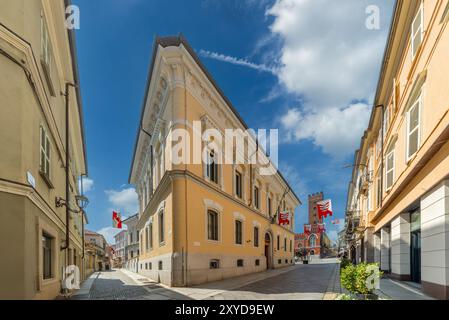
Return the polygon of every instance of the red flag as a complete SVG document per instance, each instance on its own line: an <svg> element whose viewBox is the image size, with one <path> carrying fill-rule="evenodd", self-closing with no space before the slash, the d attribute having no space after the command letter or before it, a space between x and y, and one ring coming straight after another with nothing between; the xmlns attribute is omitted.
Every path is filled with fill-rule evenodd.
<svg viewBox="0 0 449 320"><path fill-rule="evenodd" d="M112 217L113 223L113 227L115 228L122 229L122 224L121 217L120 213L113 211L113 215Z"/></svg>
<svg viewBox="0 0 449 320"><path fill-rule="evenodd" d="M332 204L331 200L326 200L317 203L318 218L321 220L324 216L326 219L328 215L332 216L333 214L332 208Z"/></svg>
<svg viewBox="0 0 449 320"><path fill-rule="evenodd" d="M285 211L284 212L280 212L279 215L279 225L290 224L289 212Z"/></svg>
<svg viewBox="0 0 449 320"><path fill-rule="evenodd" d="M311 232L311 225L304 225L304 233L306 236L310 234Z"/></svg>

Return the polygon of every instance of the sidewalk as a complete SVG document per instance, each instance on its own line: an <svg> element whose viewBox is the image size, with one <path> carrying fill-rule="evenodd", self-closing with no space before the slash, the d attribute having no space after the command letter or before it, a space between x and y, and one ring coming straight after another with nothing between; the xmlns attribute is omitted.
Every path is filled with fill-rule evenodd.
<svg viewBox="0 0 449 320"><path fill-rule="evenodd" d="M275 269L253 274L246 275L214 282L212 282L201 285L189 287L169 287L162 284L157 284L161 287L177 293L195 300L201 300L232 290L248 285L252 283L268 279L297 269L297 265L280 269ZM121 269L122 272L139 284L146 285L149 283L155 283L154 281L141 275L127 270Z"/></svg>
<svg viewBox="0 0 449 320"><path fill-rule="evenodd" d="M378 290L379 297L384 299L393 300L436 300L433 298L428 296L421 292L419 286L402 281L398 281L387 278L382 278L380 281L380 290Z"/></svg>

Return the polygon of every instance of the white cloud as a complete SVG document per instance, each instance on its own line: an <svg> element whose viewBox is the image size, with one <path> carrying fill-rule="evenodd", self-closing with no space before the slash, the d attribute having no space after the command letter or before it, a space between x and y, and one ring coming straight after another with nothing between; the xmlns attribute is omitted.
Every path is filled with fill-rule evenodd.
<svg viewBox="0 0 449 320"><path fill-rule="evenodd" d="M287 131L287 140L294 141L305 139L309 139L316 145L322 147L323 151L334 156L337 159L342 158L352 152L359 142L368 122L370 113L370 106L360 103L356 103L342 109L336 108L325 109L316 113L306 113L296 108L290 109L281 119L281 124Z"/></svg>
<svg viewBox="0 0 449 320"><path fill-rule="evenodd" d="M230 56L219 53L209 51L201 49L198 54L206 58L214 59L219 61L226 62L232 64L251 68L259 71L268 72L275 74L279 71L276 68L268 66L264 64L258 64L248 61L248 60Z"/></svg>
<svg viewBox="0 0 449 320"><path fill-rule="evenodd" d="M82 181L82 189L84 193L91 191L94 185L94 181L93 180L89 178L84 178L83 176ZM81 180L80 178L79 185L81 191Z"/></svg>
<svg viewBox="0 0 449 320"><path fill-rule="evenodd" d="M121 231L122 231L121 229L117 229L112 227L106 227L101 229L96 233L102 234L105 238L109 245L110 244L114 244L115 242L114 236L120 232Z"/></svg>
<svg viewBox="0 0 449 320"><path fill-rule="evenodd" d="M302 197L307 195L307 185L304 179L302 179L299 173L296 168L284 162L281 162L279 168L279 169L282 174L286 179L293 190L298 196Z"/></svg>
<svg viewBox="0 0 449 320"><path fill-rule="evenodd" d="M106 190L105 192L108 197L108 199L113 205L115 210L121 210L122 216L125 214L132 215L136 213L138 209L138 197L136 192L134 188L127 188L119 191L115 190Z"/></svg>
<svg viewBox="0 0 449 320"><path fill-rule="evenodd" d="M281 65L277 74L280 82L290 92L304 98L304 104L299 108L290 109L280 122L289 130L290 137L297 141L303 139L310 139L325 152L337 157L346 155L355 149L365 127L370 110L366 105L352 103L355 101L367 101L372 103L383 51L386 41L392 8L392 3L376 0L278 0L266 13L275 19L270 27L271 32L283 41L280 50L280 59ZM366 6L377 4L381 10L381 30L368 30L365 26L367 16L365 12Z"/></svg>

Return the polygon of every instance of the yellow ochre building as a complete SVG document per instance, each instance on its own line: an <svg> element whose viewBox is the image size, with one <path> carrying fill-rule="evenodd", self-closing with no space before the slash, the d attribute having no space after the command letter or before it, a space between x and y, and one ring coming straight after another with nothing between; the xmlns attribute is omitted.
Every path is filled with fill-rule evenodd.
<svg viewBox="0 0 449 320"><path fill-rule="evenodd" d="M246 130L247 126L212 78L186 40L180 37L158 37L155 42L129 180L136 186L140 205L138 227L140 239L139 273L170 286L188 286L271 269L294 265L294 216L290 220L290 224L281 226L277 222L276 210L294 212L300 203L298 197L290 190L286 181L276 169L272 175L261 175L259 164L220 164L216 161L182 162L173 161L173 141L178 141L181 132L188 132L189 136L184 139L185 153L190 157L197 156L195 145L195 122L201 122L200 130L213 129L221 133L228 129ZM220 150L206 148L207 158L213 160ZM255 148L259 158L267 157L261 149ZM248 144L255 144L254 138L250 138Z"/></svg>
<svg viewBox="0 0 449 320"><path fill-rule="evenodd" d="M368 128L362 139L360 149L356 152L354 168L348 194L347 204L346 233L351 258L358 263L363 261L379 263L380 268L396 279L415 282L426 293L439 299L449 299L449 76L449 0L398 0L396 4L372 113Z"/></svg>
<svg viewBox="0 0 449 320"><path fill-rule="evenodd" d="M82 109L76 53L74 30L66 28L66 8L71 1L55 0L2 0L0 14L0 218L0 251L2 256L0 266L0 299L53 299L63 292L66 266L76 266L80 270L80 281L85 277L83 231L87 218L78 206L81 193L78 183L81 175L87 175L87 167Z"/></svg>

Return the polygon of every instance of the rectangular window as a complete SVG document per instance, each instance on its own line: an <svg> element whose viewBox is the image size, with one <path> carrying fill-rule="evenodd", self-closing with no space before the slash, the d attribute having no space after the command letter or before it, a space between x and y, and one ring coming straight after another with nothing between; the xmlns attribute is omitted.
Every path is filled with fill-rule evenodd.
<svg viewBox="0 0 449 320"><path fill-rule="evenodd" d="M292 245L292 241L291 239L289 244L290 246L290 252L292 252L292 248L293 250Z"/></svg>
<svg viewBox="0 0 449 320"><path fill-rule="evenodd" d="M260 259L256 259L255 262L255 266L260 266Z"/></svg>
<svg viewBox="0 0 449 320"><path fill-rule="evenodd" d="M254 245L255 247L259 247L259 229L258 227L254 227Z"/></svg>
<svg viewBox="0 0 449 320"><path fill-rule="evenodd" d="M211 151L208 155L208 157L206 167L206 174L210 181L215 183L217 184L219 183L218 174L218 165L216 160L216 156L214 151Z"/></svg>
<svg viewBox="0 0 449 320"><path fill-rule="evenodd" d="M235 192L237 197L241 199L242 199L242 177L241 173L240 173L236 171L235 174Z"/></svg>
<svg viewBox="0 0 449 320"><path fill-rule="evenodd" d="M152 263L150 261L149 266L149 270L152 270Z"/></svg>
<svg viewBox="0 0 449 320"><path fill-rule="evenodd" d="M268 213L270 217L272 214L272 201L270 197L268 199Z"/></svg>
<svg viewBox="0 0 449 320"><path fill-rule="evenodd" d="M280 248L280 237L278 234L277 239L277 249L279 252Z"/></svg>
<svg viewBox="0 0 449 320"><path fill-rule="evenodd" d="M50 171L51 155L50 151L51 151L50 141L45 129L41 126L40 129L40 172L48 179L50 179Z"/></svg>
<svg viewBox="0 0 449 320"><path fill-rule="evenodd" d="M286 253L287 249L287 238L284 238L284 250Z"/></svg>
<svg viewBox="0 0 449 320"><path fill-rule="evenodd" d="M393 147L392 151L389 152L386 157L386 190L389 190L392 186L394 182L394 174L395 158L395 154L394 147Z"/></svg>
<svg viewBox="0 0 449 320"><path fill-rule="evenodd" d="M219 269L220 264L220 260L216 259L214 259L210 261L210 269Z"/></svg>
<svg viewBox="0 0 449 320"><path fill-rule="evenodd" d="M238 259L237 262L237 267L243 267L244 265L244 260L242 259Z"/></svg>
<svg viewBox="0 0 449 320"><path fill-rule="evenodd" d="M159 214L159 240L160 244L164 243L165 239L164 228L164 213L162 210Z"/></svg>
<svg viewBox="0 0 449 320"><path fill-rule="evenodd" d="M421 3L419 10L412 23L411 30L411 40L412 56L412 60L414 59L421 45L423 38L423 4Z"/></svg>
<svg viewBox="0 0 449 320"><path fill-rule="evenodd" d="M418 151L420 144L420 117L421 105L422 99L420 95L412 106L407 113L407 161Z"/></svg>
<svg viewBox="0 0 449 320"><path fill-rule="evenodd" d="M42 243L43 265L43 279L51 279L53 276L52 262L53 256L52 244L53 238L47 235L48 234L43 234L42 237Z"/></svg>
<svg viewBox="0 0 449 320"><path fill-rule="evenodd" d="M55 91L51 79L51 73L52 55L51 44L48 30L47 25L44 14L42 12L41 17L41 63L47 83L49 91L52 96L55 96Z"/></svg>
<svg viewBox="0 0 449 320"><path fill-rule="evenodd" d="M218 213L214 211L210 210L208 212L208 239L210 240L217 241L219 240L219 236L218 229L219 229L218 222Z"/></svg>
<svg viewBox="0 0 449 320"><path fill-rule="evenodd" d="M146 251L149 251L150 244L149 237L149 226L147 226L147 228L145 230L146 244L145 242L146 246Z"/></svg>
<svg viewBox="0 0 449 320"><path fill-rule="evenodd" d="M151 251L153 248L153 223L150 223L149 228L149 245Z"/></svg>
<svg viewBox="0 0 449 320"><path fill-rule="evenodd" d="M158 263L158 270L163 270L163 263L164 262L160 261Z"/></svg>
<svg viewBox="0 0 449 320"><path fill-rule="evenodd" d="M259 189L256 185L254 188L254 204L257 209L259 209Z"/></svg>
<svg viewBox="0 0 449 320"><path fill-rule="evenodd" d="M238 220L236 220L235 223L235 243L241 245L242 243L242 222Z"/></svg>

